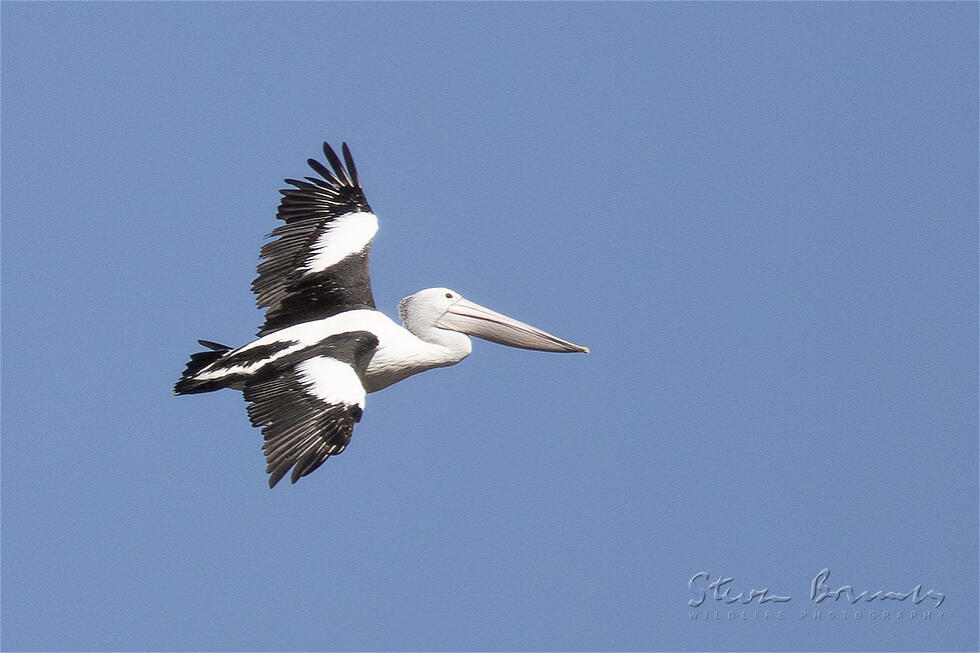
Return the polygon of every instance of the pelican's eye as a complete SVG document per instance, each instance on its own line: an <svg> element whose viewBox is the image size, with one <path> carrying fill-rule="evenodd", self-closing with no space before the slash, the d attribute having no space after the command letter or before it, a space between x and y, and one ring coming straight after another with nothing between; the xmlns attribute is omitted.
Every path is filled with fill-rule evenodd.
<svg viewBox="0 0 980 653"><path fill-rule="evenodd" d="M448 292L446 293L445 294L445 298L450 299L454 298L453 297L453 294Z"/></svg>

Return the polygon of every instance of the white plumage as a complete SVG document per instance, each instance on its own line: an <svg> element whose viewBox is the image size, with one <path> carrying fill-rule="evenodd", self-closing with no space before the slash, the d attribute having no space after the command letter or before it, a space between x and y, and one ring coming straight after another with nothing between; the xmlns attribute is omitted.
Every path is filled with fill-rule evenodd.
<svg viewBox="0 0 980 653"><path fill-rule="evenodd" d="M341 216L335 220L332 227L324 232L317 240L312 249L312 258L303 266L305 271L314 272L322 271L339 262L348 256L356 254L364 249L372 240L378 229L377 217L373 213L367 212L355 212Z"/></svg>

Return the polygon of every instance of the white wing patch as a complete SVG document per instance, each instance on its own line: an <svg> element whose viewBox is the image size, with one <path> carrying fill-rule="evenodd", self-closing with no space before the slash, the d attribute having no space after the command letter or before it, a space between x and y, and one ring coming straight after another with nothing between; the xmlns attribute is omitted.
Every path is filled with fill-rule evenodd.
<svg viewBox="0 0 980 653"><path fill-rule="evenodd" d="M358 405L363 411L365 400L365 391L358 376L351 365L342 362L335 359L323 356L318 356L299 363L296 367L302 380L312 394L322 401L328 404L344 404L349 406Z"/></svg>
<svg viewBox="0 0 980 653"><path fill-rule="evenodd" d="M348 256L362 251L372 240L378 229L378 222L375 214L368 212L352 212L336 218L331 224L330 228L326 229L311 249L312 258L307 261L303 268L307 273L322 271L339 262Z"/></svg>

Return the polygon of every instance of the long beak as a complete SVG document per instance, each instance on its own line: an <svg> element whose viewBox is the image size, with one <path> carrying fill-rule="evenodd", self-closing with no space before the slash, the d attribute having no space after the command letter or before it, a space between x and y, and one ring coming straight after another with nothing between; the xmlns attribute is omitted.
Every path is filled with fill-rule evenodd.
<svg viewBox="0 0 980 653"><path fill-rule="evenodd" d="M461 298L449 308L436 322L436 326L470 335L496 343L513 347L542 351L559 352L579 352L588 353L589 349L563 340L536 328Z"/></svg>

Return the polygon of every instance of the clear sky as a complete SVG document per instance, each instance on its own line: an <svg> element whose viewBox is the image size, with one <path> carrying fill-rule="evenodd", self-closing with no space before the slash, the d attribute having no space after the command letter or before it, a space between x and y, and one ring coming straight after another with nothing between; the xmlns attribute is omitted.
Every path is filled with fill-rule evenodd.
<svg viewBox="0 0 980 653"><path fill-rule="evenodd" d="M977 565L977 3L695 3L526 4L2 3L2 390L2 647L20 650L977 650ZM381 227L371 256L376 301L391 316L402 296L438 285L593 349L589 356L533 353L476 341L471 358L373 394L347 451L295 486L267 487L260 442L236 392L173 398L170 390L199 338L242 345L263 321L249 290L263 236L273 229L281 179L304 175L322 140L349 141ZM922 593L902 601L810 601L811 581L826 567L825 588ZM761 588L790 600L728 604L707 593L696 620L688 603L720 576L733 596Z"/></svg>

